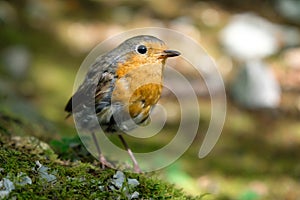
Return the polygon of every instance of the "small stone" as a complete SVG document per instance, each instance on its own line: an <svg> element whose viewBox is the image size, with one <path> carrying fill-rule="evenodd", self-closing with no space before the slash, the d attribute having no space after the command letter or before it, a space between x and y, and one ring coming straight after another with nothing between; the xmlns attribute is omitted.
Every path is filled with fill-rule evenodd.
<svg viewBox="0 0 300 200"><path fill-rule="evenodd" d="M7 197L11 191L15 189L14 183L10 180L7 178L3 178L0 182L0 197L1 199Z"/></svg>
<svg viewBox="0 0 300 200"><path fill-rule="evenodd" d="M131 194L130 199L138 199L139 197L139 193L136 191L135 191Z"/></svg>
<svg viewBox="0 0 300 200"><path fill-rule="evenodd" d="M129 187L132 188L133 188L139 185L140 184L138 180L129 178L127 179Z"/></svg>
<svg viewBox="0 0 300 200"><path fill-rule="evenodd" d="M28 184L31 185L32 183L32 179L24 173L23 172L19 172L21 173L18 173L17 178L20 180L15 184L23 186Z"/></svg>
<svg viewBox="0 0 300 200"><path fill-rule="evenodd" d="M101 191L105 191L104 190L105 187L101 185L99 187L98 185L98 189Z"/></svg>
<svg viewBox="0 0 300 200"><path fill-rule="evenodd" d="M56 176L52 174L49 174L48 171L49 168L45 166L44 166L38 161L36 161L36 164L35 171L37 171L40 176L40 178L46 180L47 182L51 182L56 180Z"/></svg>
<svg viewBox="0 0 300 200"><path fill-rule="evenodd" d="M123 184L125 180L125 176L123 172L119 171L117 171L115 175L114 175L112 180L112 184L118 188L118 189L122 188Z"/></svg>

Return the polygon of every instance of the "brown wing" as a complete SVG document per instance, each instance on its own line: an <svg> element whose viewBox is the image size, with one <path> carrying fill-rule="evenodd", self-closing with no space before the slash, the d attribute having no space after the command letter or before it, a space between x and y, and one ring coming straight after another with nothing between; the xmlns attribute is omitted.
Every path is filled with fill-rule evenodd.
<svg viewBox="0 0 300 200"><path fill-rule="evenodd" d="M92 65L86 76L84 82L80 86L75 94L70 98L65 107L65 111L69 113L68 116L81 107L80 105L95 105L97 110L97 103L101 108L103 104L107 104L105 102L110 102L110 94L112 90L114 79L114 63L110 63L106 62L105 56L104 58L103 56L98 58L96 62Z"/></svg>

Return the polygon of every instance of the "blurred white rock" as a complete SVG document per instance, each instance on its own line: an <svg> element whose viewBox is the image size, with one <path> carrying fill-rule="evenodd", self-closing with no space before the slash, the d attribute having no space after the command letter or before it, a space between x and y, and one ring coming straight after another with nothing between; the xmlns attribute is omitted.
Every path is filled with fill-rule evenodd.
<svg viewBox="0 0 300 200"><path fill-rule="evenodd" d="M246 13L242 14L234 15L225 28L221 31L220 36L220 42L224 47L226 52L234 58L243 61L254 59L261 59L276 53L284 46L294 46L300 43L300 34L298 30L292 27L276 25L261 17L251 13Z"/></svg>
<svg viewBox="0 0 300 200"><path fill-rule="evenodd" d="M265 57L274 53L278 50L279 47L276 41L276 37L274 27L271 23L260 17L253 14L240 14L232 17L232 18L226 27L222 30L221 35L221 42L224 46L226 51L233 57L241 60L245 60L261 58Z"/></svg>
<svg viewBox="0 0 300 200"><path fill-rule="evenodd" d="M233 81L231 88L231 93L234 100L243 107L251 109L270 108L275 108L279 105L281 97L281 89L279 84L273 73L263 61L259 60L255 60L246 62L244 66L242 66L239 72Z"/></svg>

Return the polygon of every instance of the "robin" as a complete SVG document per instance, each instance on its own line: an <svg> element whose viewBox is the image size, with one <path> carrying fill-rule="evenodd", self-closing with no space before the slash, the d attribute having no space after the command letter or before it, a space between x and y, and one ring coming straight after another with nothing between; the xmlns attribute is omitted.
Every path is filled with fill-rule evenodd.
<svg viewBox="0 0 300 200"><path fill-rule="evenodd" d="M136 172L141 172L140 168L131 150L123 138L122 133L134 129L137 125L141 125L149 123L149 116L153 107L158 101L161 95L162 87L162 82L164 66L167 58L172 57L179 56L180 52L173 50L168 50L166 44L161 40L155 37L148 35L139 35L126 40L114 49L98 57L89 69L83 82L67 104L64 110L70 114L68 115L77 114L81 116L80 121L91 131L99 156L99 160L102 164L102 167L111 166L102 154L93 130L93 126L90 122L91 117L85 114L87 109L94 109L97 117L97 122L105 133L116 133L127 151L132 161Z"/></svg>

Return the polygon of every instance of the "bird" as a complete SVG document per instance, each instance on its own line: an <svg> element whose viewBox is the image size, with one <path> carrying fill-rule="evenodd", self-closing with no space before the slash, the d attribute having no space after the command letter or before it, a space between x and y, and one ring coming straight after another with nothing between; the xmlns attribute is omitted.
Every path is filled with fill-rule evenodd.
<svg viewBox="0 0 300 200"><path fill-rule="evenodd" d="M140 173L141 169L133 153L124 139L123 135L125 131L131 131L139 125L145 125L149 124L151 111L157 103L161 95L163 84L163 72L167 58L179 56L181 53L175 50L168 49L166 43L159 38L149 35L138 35L128 39L115 48L97 57L94 62L90 67L82 83L66 104L65 109L69 116L77 113L82 124L90 130L99 156L99 160L103 168L111 166L102 153L99 145L97 141L91 118L86 110L90 109L94 109L98 124L106 134L114 134L118 136L129 155L133 163L134 172Z"/></svg>

